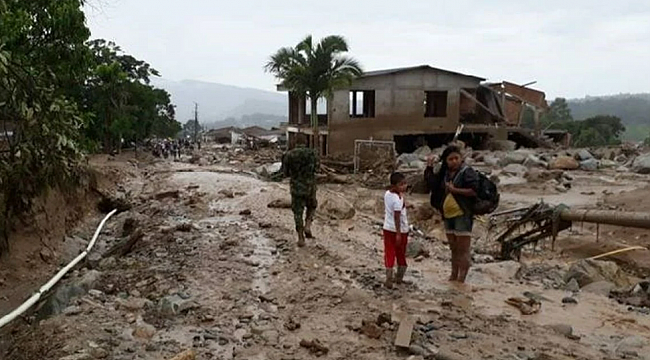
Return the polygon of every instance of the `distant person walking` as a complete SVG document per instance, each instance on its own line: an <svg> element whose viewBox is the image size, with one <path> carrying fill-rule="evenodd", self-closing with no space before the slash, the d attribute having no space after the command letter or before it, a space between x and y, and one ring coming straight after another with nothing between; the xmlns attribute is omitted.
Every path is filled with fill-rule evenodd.
<svg viewBox="0 0 650 360"><path fill-rule="evenodd" d="M284 157L282 166L284 175L291 178L290 186L292 211L294 215L295 227L298 234L298 246L302 248L305 244L305 237L309 238L313 238L311 227L316 209L318 204L316 197L317 186L316 185L316 172L320 165L318 156L315 150L306 148L304 143L299 143L296 148L286 153ZM303 217L306 208L306 215L303 223Z"/></svg>
<svg viewBox="0 0 650 360"><path fill-rule="evenodd" d="M456 146L448 146L443 152L438 171L434 170L434 159L429 157L424 176L431 192L431 205L439 211L443 217L446 234L451 252L451 273L449 281L465 282L471 263L471 238L473 226L474 210L479 179L477 172L469 166L464 163L460 148Z"/></svg>

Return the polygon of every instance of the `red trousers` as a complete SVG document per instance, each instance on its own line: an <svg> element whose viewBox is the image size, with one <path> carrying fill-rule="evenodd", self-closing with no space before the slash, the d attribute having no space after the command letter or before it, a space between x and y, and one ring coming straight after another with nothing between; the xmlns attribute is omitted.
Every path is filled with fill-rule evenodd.
<svg viewBox="0 0 650 360"><path fill-rule="evenodd" d="M384 248L384 259L386 268L393 268L395 264L396 259L398 266L407 266L406 259L406 251L408 239L408 234L401 234L401 240L398 244L396 237L398 235L394 232L383 230Z"/></svg>

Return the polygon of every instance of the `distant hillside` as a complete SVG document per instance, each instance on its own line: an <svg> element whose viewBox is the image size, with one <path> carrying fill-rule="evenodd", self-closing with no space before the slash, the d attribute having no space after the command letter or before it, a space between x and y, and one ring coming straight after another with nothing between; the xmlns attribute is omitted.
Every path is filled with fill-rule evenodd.
<svg viewBox="0 0 650 360"><path fill-rule="evenodd" d="M153 79L153 84L168 91L172 97L172 101L177 107L177 119L183 123L194 116L194 102L199 103L199 121L206 124L224 120L231 117L240 118L244 115L261 114L266 114L274 116L287 116L287 95L283 93L205 82L191 80L173 81L162 79Z"/></svg>
<svg viewBox="0 0 650 360"><path fill-rule="evenodd" d="M571 99L567 101L574 119L579 120L598 115L613 115L621 118L626 127L625 140L641 141L650 136L650 94L622 94L618 95L597 97L588 97L581 99Z"/></svg>

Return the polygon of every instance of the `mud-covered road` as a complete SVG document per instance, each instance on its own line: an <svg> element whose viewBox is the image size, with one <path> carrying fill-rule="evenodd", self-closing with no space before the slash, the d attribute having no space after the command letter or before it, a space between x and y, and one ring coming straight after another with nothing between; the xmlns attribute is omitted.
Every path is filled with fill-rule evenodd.
<svg viewBox="0 0 650 360"><path fill-rule="evenodd" d="M102 234L100 247L108 248L121 240L125 221L136 226L144 235L127 255L100 260L92 270L85 268L75 273L79 279L93 277L90 292L72 301L62 313L31 325L15 324L2 335L6 359L45 359L70 360L93 359L169 359L190 349L196 353L196 359L402 359L612 359L649 354L650 316L631 311L604 296L584 292L574 296L578 304L562 304L568 293L549 286L549 278L561 276L568 264L546 258L542 263L532 262L523 269L515 262L476 264L465 287L450 286L446 281L449 256L442 239L414 237L416 260L411 258L407 277L415 283L389 292L383 288L382 251L376 208L380 193L341 185L325 185L318 190L321 206L314 227L315 238L304 248L296 248L291 210L266 206L274 200L289 200L287 183L269 183L229 168L203 167L179 163L159 162L140 169L140 176L124 184L136 201L132 210L115 216ZM522 315L518 309L505 303L508 297L522 297L525 291L543 297L541 311L534 315ZM416 318L410 349L397 349L393 345L399 324L406 317ZM352 219L341 219L352 204L357 209Z"/></svg>

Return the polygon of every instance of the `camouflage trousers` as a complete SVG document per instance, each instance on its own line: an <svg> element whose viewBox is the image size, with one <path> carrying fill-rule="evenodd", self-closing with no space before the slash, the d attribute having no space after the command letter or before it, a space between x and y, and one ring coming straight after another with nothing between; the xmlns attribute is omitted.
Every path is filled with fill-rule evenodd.
<svg viewBox="0 0 650 360"><path fill-rule="evenodd" d="M306 194L300 194L292 193L291 198L292 199L291 203L292 209L294 216L295 226L297 231L300 232L304 230L304 224L303 217L306 208L306 214L305 219L308 223L312 221L318 204L316 196L316 191L314 190L313 192Z"/></svg>

